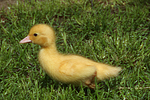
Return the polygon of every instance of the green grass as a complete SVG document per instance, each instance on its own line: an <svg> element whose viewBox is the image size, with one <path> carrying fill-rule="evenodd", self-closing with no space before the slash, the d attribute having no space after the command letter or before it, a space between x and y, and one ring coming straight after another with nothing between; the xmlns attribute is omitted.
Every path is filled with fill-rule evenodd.
<svg viewBox="0 0 150 100"><path fill-rule="evenodd" d="M6 100L13 99L36 99L55 100L53 99L62 100L99 100L107 99L126 100L148 100L150 97L150 4L149 0L111 0L111 2L104 2L104 0L100 2L96 2L96 0L91 3L90 0L74 0L46 0L42 2L31 0L28 2L23 3L19 2L15 5L11 6L7 11L0 11L0 77L0 99ZM57 40L57 47L60 52L68 54L68 53L81 55L96 61L116 66L120 66L123 70L118 77L100 82L95 90L83 87L76 88L74 86L62 84L48 77L40 67L40 65L37 59L37 54L40 47L34 44L19 44L19 41L25 37L28 33L30 29L34 24L45 23L50 25L56 30Z"/></svg>

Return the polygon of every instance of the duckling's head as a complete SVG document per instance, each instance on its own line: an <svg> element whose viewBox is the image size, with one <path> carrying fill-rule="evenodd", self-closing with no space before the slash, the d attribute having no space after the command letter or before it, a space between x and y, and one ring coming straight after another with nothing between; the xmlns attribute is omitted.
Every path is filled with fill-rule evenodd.
<svg viewBox="0 0 150 100"><path fill-rule="evenodd" d="M24 39L19 42L22 43L31 43L31 42L39 45L43 47L47 47L50 46L55 43L55 33L53 29L49 26L45 24L36 24L38 25L34 25L30 30L28 36L24 38Z"/></svg>

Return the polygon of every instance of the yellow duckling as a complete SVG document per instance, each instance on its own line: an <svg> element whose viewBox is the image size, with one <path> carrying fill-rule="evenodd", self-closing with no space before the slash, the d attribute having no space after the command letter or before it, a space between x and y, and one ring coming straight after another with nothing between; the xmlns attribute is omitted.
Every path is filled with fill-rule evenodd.
<svg viewBox="0 0 150 100"><path fill-rule="evenodd" d="M32 43L30 42L37 44L41 46L41 49L39 53L39 61L42 67L46 72L48 75L54 79L63 83L67 83L77 85L83 84L81 85L87 86L94 89L95 87L95 77L97 80L97 82L104 79L117 76L120 70L122 69L119 67L114 67L104 64L92 61L92 60L85 58L81 56L75 55L68 55L60 54L57 50L55 42L55 33L53 29L49 26L44 24L40 24L36 25L31 28L29 33L27 37L20 41L20 43Z"/></svg>

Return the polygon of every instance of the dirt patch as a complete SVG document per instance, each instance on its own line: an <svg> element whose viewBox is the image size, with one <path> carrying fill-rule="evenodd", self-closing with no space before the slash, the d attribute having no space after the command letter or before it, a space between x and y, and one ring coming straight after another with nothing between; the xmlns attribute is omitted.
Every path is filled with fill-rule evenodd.
<svg viewBox="0 0 150 100"><path fill-rule="evenodd" d="M0 0L0 11L3 7L5 11L7 9L9 5L12 5L16 3L18 1L16 0Z"/></svg>
<svg viewBox="0 0 150 100"><path fill-rule="evenodd" d="M24 2L26 0L0 0L0 9L1 11L3 7L5 11L6 10L7 10L9 6L14 4L18 2L16 1L23 1ZM45 0L37 0L39 1L43 1ZM36 1L38 1L36 0L34 0ZM29 0L29 1L30 1L31 0Z"/></svg>

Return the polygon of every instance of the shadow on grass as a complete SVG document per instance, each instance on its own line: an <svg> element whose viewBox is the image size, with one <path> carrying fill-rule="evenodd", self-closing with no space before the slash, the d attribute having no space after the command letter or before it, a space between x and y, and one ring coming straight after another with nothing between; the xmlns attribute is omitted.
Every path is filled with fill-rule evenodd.
<svg viewBox="0 0 150 100"><path fill-rule="evenodd" d="M63 84L52 79L47 75L44 75L46 76L39 81L39 82L41 86L41 88L47 88L47 86L50 90L53 86L54 91L55 90L59 90L60 86L62 88L60 89L69 90L70 87L71 89L72 90L76 92L74 93L80 93L80 91L84 91L86 97L87 96L90 94L88 93L95 94L98 92L98 94L102 92L100 91L109 92L109 90L112 90L118 88L117 86L119 85L115 82L118 81L122 80L120 78L120 80L118 79L114 79L110 82L109 80L99 82L97 85L97 89L91 89L87 87L77 86L72 85L68 84ZM96 94L95 97L96 98L97 98Z"/></svg>
<svg viewBox="0 0 150 100"><path fill-rule="evenodd" d="M131 6L137 6L141 8L145 7L149 9L150 9L150 0L132 0L127 3L127 4Z"/></svg>

